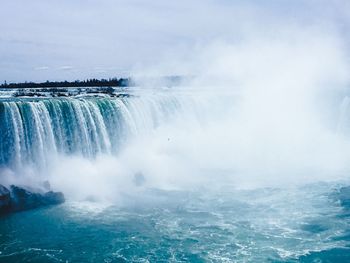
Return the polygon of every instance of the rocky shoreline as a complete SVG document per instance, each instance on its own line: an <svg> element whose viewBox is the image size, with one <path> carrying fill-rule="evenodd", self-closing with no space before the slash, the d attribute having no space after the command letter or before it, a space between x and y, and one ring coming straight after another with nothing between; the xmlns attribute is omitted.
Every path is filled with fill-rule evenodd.
<svg viewBox="0 0 350 263"><path fill-rule="evenodd" d="M4 214L22 211L41 207L51 205L55 205L63 203L65 200L63 193L59 192L55 192L50 190L47 191L33 190L29 188L12 185L7 188L6 186L0 185L0 214Z"/></svg>

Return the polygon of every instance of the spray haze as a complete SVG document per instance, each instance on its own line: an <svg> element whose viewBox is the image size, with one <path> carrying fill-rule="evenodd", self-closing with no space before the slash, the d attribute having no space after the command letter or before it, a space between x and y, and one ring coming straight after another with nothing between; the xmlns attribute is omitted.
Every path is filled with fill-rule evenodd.
<svg viewBox="0 0 350 263"><path fill-rule="evenodd" d="M136 192L149 188L182 189L192 189L200 187L231 185L238 188L243 187L287 186L322 181L346 180L349 171L350 145L348 135L340 134L337 128L343 102L347 95L346 90L349 83L349 68L347 54L341 39L335 36L303 29L294 29L277 38L261 37L248 38L238 43L217 42L196 50L190 60L178 62L177 67L182 64L196 74L194 79L185 86L165 90L155 89L138 90L138 96L142 98L162 95L173 97L180 103L174 114L131 138L116 157L102 157L92 160L79 159L83 164L75 165L73 159L60 162L59 169L53 168L52 179L63 190L66 186L66 177L70 178L69 185L73 186L79 184L84 194L97 195L109 200L121 194ZM143 183L135 184L135 175L141 175ZM64 169L65 165L76 169ZM159 73L165 68L163 63ZM71 189L77 196L77 190ZM85 170L79 167L90 167Z"/></svg>
<svg viewBox="0 0 350 263"><path fill-rule="evenodd" d="M32 84L3 85L0 91L0 261L129 262L349 262L350 232L350 37L350 0L179 0L175 1L153 0L12 0L2 1L0 12L0 82L50 81L37 88L16 88ZM122 77L119 81L73 81L78 79L107 78ZM43 88L54 84L56 80L66 80L64 87ZM103 87L86 87L100 82ZM39 207L22 213L6 214Z"/></svg>
<svg viewBox="0 0 350 263"><path fill-rule="evenodd" d="M334 9L327 12L312 0L309 4L301 0L302 6L312 6L314 14L319 14L318 18L311 19L293 5L297 16L285 11L279 13L283 8L278 4L265 8L255 3L231 5L226 3L227 10L223 12L223 7L207 1L200 9L205 13L212 10L216 17L214 26L195 35L196 39L180 45L175 44L157 54L151 63L140 63L131 70L133 75L142 77L172 75L192 76L183 86L166 89L154 88L151 83L142 83L143 88L135 89L135 98L129 98L133 106L124 115L132 128L127 130L128 136L116 154L97 154L96 158L59 154L49 161L48 169L43 172L56 188L63 190L67 195L75 199L91 198L115 201L125 194L136 193L148 188L189 189L200 187L231 185L238 188L244 187L284 186L325 180L329 181L348 178L350 158L350 143L348 135L342 128L347 126L347 91L349 83L349 66L348 39L341 34L348 24L347 12L336 13L346 4L341 1L332 1ZM183 32L185 38L193 33L196 25L206 25L198 14L199 21L187 29L181 22L177 27L170 21L166 22L174 32ZM192 16L185 12L184 22ZM229 16L237 15L236 24ZM14 181L23 180L9 175Z"/></svg>

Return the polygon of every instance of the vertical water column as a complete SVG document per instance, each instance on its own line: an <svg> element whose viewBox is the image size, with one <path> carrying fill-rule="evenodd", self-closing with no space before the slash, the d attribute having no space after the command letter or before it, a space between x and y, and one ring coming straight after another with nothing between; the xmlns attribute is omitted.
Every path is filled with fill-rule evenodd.
<svg viewBox="0 0 350 263"><path fill-rule="evenodd" d="M6 166L14 168L18 168L28 164L40 167L46 166L51 158L59 154L70 155L78 155L88 158L93 158L100 154L117 154L123 144L127 142L131 137L152 131L163 122L168 121L182 106L174 96L141 96L117 98L61 98L27 99L10 98L0 102L0 166Z"/></svg>

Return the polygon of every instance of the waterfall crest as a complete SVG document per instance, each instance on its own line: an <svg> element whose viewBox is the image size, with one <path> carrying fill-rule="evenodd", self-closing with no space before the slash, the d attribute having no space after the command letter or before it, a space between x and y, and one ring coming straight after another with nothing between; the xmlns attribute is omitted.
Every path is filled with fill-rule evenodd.
<svg viewBox="0 0 350 263"><path fill-rule="evenodd" d="M56 98L34 99L9 99L0 101L0 165L16 168L26 164L45 165L49 157L59 154L74 154L89 158L92 158L99 154L116 154L121 146L129 137L142 131L150 130L169 117L179 106L179 102L174 97L148 98L100 98L92 97L90 98Z"/></svg>

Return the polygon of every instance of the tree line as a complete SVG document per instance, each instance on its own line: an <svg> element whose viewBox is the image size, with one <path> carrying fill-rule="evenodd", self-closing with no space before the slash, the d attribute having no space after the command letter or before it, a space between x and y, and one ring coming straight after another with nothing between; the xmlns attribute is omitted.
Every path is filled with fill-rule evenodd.
<svg viewBox="0 0 350 263"><path fill-rule="evenodd" d="M92 78L94 79L89 79L81 81L80 80L70 81L48 81L40 83L31 82L15 83L7 83L6 81L0 85L0 88L58 88L62 87L66 88L73 87L126 87L131 86L131 78L122 78L98 79Z"/></svg>

